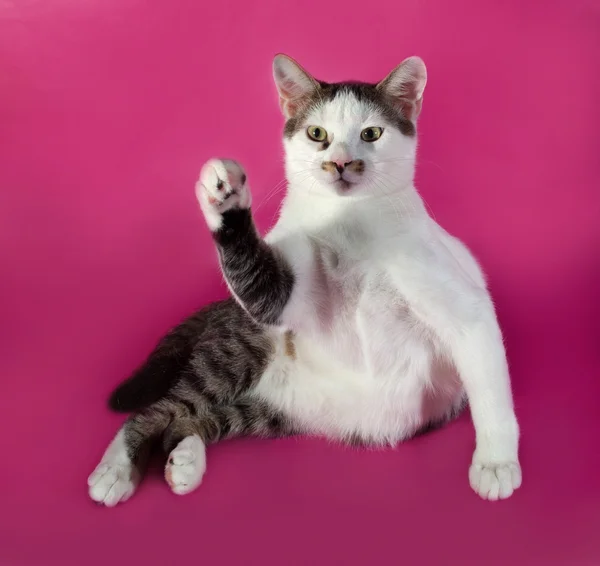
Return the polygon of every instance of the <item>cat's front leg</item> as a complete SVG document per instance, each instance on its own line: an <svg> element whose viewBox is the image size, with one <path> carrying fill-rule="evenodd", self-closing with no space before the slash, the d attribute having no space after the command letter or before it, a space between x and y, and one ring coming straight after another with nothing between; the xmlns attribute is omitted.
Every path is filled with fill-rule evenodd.
<svg viewBox="0 0 600 566"><path fill-rule="evenodd" d="M259 323L274 325L285 324L282 316L294 289L295 277L289 264L281 252L267 244L260 236L255 227L250 208L252 199L244 170L236 161L225 159L213 159L205 163L196 186L196 195L208 226L212 233L218 252L223 274L232 294L241 306Z"/></svg>
<svg viewBox="0 0 600 566"><path fill-rule="evenodd" d="M399 266L391 266L390 272L412 310L438 338L452 360L466 391L476 434L476 447L469 472L470 485L482 498L492 500L509 498L521 485L522 478L518 452L519 444L519 428L514 409L509 372L502 336L491 297L485 287L473 281L451 256L451 262L441 251L437 259L424 262L407 261ZM432 249L415 247L413 251L414 257L428 257Z"/></svg>
<svg viewBox="0 0 600 566"><path fill-rule="evenodd" d="M462 319L449 336L453 358L467 392L476 434L476 447L469 473L470 486L483 498L493 500L508 498L521 486L522 478L518 455L519 427L514 411L508 367L501 334L490 298L481 301L476 316L468 320Z"/></svg>

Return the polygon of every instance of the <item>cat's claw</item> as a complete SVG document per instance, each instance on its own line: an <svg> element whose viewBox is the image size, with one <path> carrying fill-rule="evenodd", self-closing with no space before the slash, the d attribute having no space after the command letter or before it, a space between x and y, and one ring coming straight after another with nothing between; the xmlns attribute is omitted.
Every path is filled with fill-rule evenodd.
<svg viewBox="0 0 600 566"><path fill-rule="evenodd" d="M217 231L222 225L222 214L228 210L237 208L248 209L251 204L251 194L246 181L246 175L241 165L235 161L227 159L211 159L202 168L199 179L196 185L196 196L203 212L207 223L211 231Z"/></svg>
<svg viewBox="0 0 600 566"><path fill-rule="evenodd" d="M518 462L511 462L500 464L488 464L473 462L469 471L469 478L472 489L482 498L493 501L500 499L505 499L511 496L515 490L521 486L522 478L521 468Z"/></svg>

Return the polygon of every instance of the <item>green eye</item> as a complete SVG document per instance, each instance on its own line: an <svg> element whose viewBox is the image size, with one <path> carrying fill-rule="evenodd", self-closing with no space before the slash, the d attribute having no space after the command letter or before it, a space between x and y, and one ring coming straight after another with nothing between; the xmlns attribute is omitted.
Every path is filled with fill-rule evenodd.
<svg viewBox="0 0 600 566"><path fill-rule="evenodd" d="M361 135L361 139L366 142L372 142L378 140L381 136L383 132L383 129L379 127L369 127L362 130Z"/></svg>
<svg viewBox="0 0 600 566"><path fill-rule="evenodd" d="M327 131L323 128L319 126L309 126L307 129L307 134L310 139L314 141L321 142L325 141L327 138Z"/></svg>

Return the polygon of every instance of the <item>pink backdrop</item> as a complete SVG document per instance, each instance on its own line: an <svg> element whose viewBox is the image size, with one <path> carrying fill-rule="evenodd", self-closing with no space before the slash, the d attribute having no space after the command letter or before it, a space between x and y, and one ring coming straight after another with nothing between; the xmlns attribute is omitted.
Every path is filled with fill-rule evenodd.
<svg viewBox="0 0 600 566"><path fill-rule="evenodd" d="M304 0L246 2L182 0L9 0L0 3L0 333L0 420L2 464L0 468L0 564L88 565L125 564L315 564L599 565L600 561L599 408L600 222L600 6L598 1L380 0L376 3ZM492 504L479 500L470 490L466 475L475 437L468 414L443 430L385 452L354 451L312 439L232 441L210 448L208 473L200 490L182 499L171 494L156 469L130 502L113 510L97 507L87 498L86 479L122 419L105 409L106 394L140 361L163 332L191 310L225 294L208 233L197 209L192 188L202 162L215 154L235 157L247 166L263 230L272 223L280 197L282 123L271 78L272 55L286 51L323 79L379 79L406 56L419 53L428 65L430 78L421 121L419 187L438 220L473 247L489 274L509 352L517 409L522 425L523 488L509 501Z"/></svg>

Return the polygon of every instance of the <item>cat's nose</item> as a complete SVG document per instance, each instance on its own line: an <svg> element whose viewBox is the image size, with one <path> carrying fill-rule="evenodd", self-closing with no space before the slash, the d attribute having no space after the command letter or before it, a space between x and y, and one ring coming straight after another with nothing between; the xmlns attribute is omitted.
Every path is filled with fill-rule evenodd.
<svg viewBox="0 0 600 566"><path fill-rule="evenodd" d="M339 174L340 173L341 174L347 166L351 165L353 161L352 160L348 161L344 160L332 160L333 163Z"/></svg>
<svg viewBox="0 0 600 566"><path fill-rule="evenodd" d="M336 171L341 175L346 167L352 166L353 162L352 160L342 159L335 159L330 161L324 161L321 166L323 170L328 171L332 173Z"/></svg>

